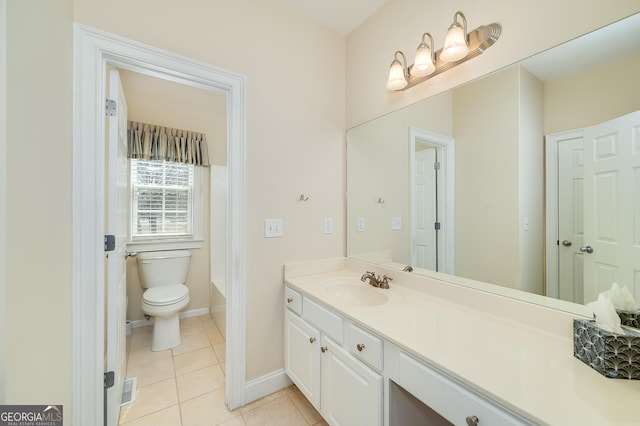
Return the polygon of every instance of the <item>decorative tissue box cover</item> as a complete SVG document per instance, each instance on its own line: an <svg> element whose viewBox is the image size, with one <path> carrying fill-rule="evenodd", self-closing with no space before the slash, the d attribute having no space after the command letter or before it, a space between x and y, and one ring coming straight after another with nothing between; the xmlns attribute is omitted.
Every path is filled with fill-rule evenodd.
<svg viewBox="0 0 640 426"><path fill-rule="evenodd" d="M605 376L612 378L640 379L640 336L616 334L602 329L595 326L595 321L574 319L574 356Z"/></svg>
<svg viewBox="0 0 640 426"><path fill-rule="evenodd" d="M621 324L624 325L637 328L640 328L640 311L636 310L637 311L632 311L616 310L621 320Z"/></svg>

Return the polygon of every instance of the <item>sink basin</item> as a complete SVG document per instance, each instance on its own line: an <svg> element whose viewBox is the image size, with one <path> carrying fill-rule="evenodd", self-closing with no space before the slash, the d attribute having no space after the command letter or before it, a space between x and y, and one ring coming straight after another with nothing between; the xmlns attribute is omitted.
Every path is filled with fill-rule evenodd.
<svg viewBox="0 0 640 426"><path fill-rule="evenodd" d="M383 293L385 290L371 288L365 284L361 284L345 280L329 280L325 288L326 292L351 304L359 306L371 306L380 305L386 303L389 299L388 295Z"/></svg>

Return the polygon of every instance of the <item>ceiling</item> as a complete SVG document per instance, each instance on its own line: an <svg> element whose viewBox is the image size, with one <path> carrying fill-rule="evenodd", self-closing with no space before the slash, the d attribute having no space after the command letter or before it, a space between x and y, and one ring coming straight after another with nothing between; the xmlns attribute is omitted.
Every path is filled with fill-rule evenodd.
<svg viewBox="0 0 640 426"><path fill-rule="evenodd" d="M333 30L338 33L346 36L356 28L368 18L384 4L387 0L278 0L283 4L288 7L325 27Z"/></svg>

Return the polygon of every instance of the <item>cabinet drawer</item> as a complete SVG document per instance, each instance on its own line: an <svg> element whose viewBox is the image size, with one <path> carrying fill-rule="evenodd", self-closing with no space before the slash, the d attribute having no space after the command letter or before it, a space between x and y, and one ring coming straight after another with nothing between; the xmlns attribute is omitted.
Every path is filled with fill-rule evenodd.
<svg viewBox="0 0 640 426"><path fill-rule="evenodd" d="M467 417L478 417L478 424L495 426L518 425L527 425L528 423L501 408L442 374L430 368L409 356L400 352L399 361L399 367L398 384L426 405L455 425L467 424Z"/></svg>
<svg viewBox="0 0 640 426"><path fill-rule="evenodd" d="M298 292L294 290L287 286L286 285L284 294L285 306L294 312L300 315L302 311L302 295Z"/></svg>
<svg viewBox="0 0 640 426"><path fill-rule="evenodd" d="M348 346L351 353L377 370L382 372L383 364L383 341L379 338L362 329L354 324L350 324L348 330Z"/></svg>
<svg viewBox="0 0 640 426"><path fill-rule="evenodd" d="M303 300L303 312L302 316L307 320L319 328L338 343L343 345L344 338L343 323L343 319L339 316L315 302L305 297Z"/></svg>

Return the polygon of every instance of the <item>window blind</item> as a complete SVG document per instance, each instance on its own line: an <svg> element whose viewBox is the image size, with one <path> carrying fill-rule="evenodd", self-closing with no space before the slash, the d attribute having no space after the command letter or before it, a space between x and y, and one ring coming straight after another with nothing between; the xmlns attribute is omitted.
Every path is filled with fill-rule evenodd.
<svg viewBox="0 0 640 426"><path fill-rule="evenodd" d="M194 166L189 164L161 161L154 161L135 159L130 159L131 175L132 212L131 235L132 239L193 236L193 210Z"/></svg>

